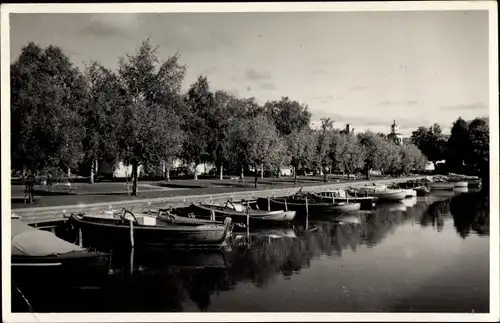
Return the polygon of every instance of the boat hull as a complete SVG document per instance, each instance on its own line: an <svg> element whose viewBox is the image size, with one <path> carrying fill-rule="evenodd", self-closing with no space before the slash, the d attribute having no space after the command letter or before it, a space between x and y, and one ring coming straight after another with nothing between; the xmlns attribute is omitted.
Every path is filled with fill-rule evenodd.
<svg viewBox="0 0 500 323"><path fill-rule="evenodd" d="M432 190L453 190L455 187L454 183L433 183L430 185Z"/></svg>
<svg viewBox="0 0 500 323"><path fill-rule="evenodd" d="M229 216L236 223L247 223L247 213L234 210L216 205L193 204L190 208L185 211L193 211L198 216L202 218L209 218L214 212L216 220L222 219ZM283 210L270 211L260 210L249 210L248 217L249 222L253 224L267 224L271 223L280 224L292 222L296 215L296 211L292 210L285 211Z"/></svg>
<svg viewBox="0 0 500 323"><path fill-rule="evenodd" d="M362 209L370 209L374 207L378 199L377 197L355 197L351 196L347 197L335 196L332 197L333 192L324 192L322 193L317 193L311 194L312 197L318 200L326 202L331 201L345 203L351 202L360 203Z"/></svg>
<svg viewBox="0 0 500 323"><path fill-rule="evenodd" d="M82 218L72 214L70 221L82 234L83 245L94 246L126 247L131 246L133 236L133 243L135 248L148 248L172 246L205 246L210 247L220 246L226 239L230 230L229 225L212 224L195 226L169 225L143 226L134 224L131 229L130 224L118 219L98 219Z"/></svg>
<svg viewBox="0 0 500 323"><path fill-rule="evenodd" d="M259 198L258 201L259 207L267 207L268 203L272 209L284 209L293 210L299 212L307 212L306 208L310 212L315 212L322 213L326 212L331 213L336 213L355 212L360 210L361 204L359 203L345 203L319 202L312 200L310 202L309 200L306 207L306 202L302 200L298 200L283 198L272 198L274 199Z"/></svg>
<svg viewBox="0 0 500 323"><path fill-rule="evenodd" d="M365 188L361 188L356 192L353 191L354 194L373 196L378 198L378 202L396 202L401 201L406 198L407 194L405 190L401 190L379 189Z"/></svg>

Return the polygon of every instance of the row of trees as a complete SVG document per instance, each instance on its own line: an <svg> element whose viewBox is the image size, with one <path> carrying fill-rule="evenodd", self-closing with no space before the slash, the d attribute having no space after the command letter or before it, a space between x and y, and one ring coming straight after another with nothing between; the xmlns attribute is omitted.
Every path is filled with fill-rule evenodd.
<svg viewBox="0 0 500 323"><path fill-rule="evenodd" d="M83 73L74 66L60 48L52 46L43 49L33 43L28 44L11 67L11 143L13 168L40 172L54 166L65 170L84 166L90 172L91 183L98 159L114 164L119 161L132 166L133 187L132 194L137 194L138 166L155 167L164 161L169 166L177 158L195 167L202 163L214 163L219 170L221 179L225 168L240 169L242 178L244 170L251 167L276 171L290 165L294 167L296 176L298 169L322 169L326 179L327 169L351 174L362 170L366 175L370 169L382 169L387 173L403 173L415 169L422 169L426 160L417 147L411 144L399 146L379 135L369 132L356 135L334 129L330 119L323 119L321 129L315 131L309 127L311 115L307 106L286 97L260 105L252 98L237 98L224 91L211 91L207 77L200 76L185 94L181 92L186 67L179 63L179 55L170 56L166 61L160 61L157 49L145 40L136 53L119 58L116 73L95 62L87 64ZM169 178L168 166L165 176Z"/></svg>
<svg viewBox="0 0 500 323"><path fill-rule="evenodd" d="M472 120L465 120L460 117L452 124L451 135L444 135L439 125L435 124L428 128L422 126L412 133L411 139L422 152L427 156L429 160L434 162L441 161L445 161L440 170L442 172L450 172L473 175L479 175L483 180L483 187L488 187L489 179L489 118L476 118Z"/></svg>

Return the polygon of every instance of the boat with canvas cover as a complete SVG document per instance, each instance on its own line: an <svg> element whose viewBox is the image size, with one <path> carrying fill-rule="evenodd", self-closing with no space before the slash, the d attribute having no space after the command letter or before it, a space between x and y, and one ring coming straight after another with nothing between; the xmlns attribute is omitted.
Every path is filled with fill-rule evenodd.
<svg viewBox="0 0 500 323"><path fill-rule="evenodd" d="M103 277L108 274L110 255L106 253L92 251L61 239L51 232L34 228L15 218L11 220L11 257L12 281L24 287L47 283L52 284L60 283L71 285L75 285L92 283L95 278Z"/></svg>

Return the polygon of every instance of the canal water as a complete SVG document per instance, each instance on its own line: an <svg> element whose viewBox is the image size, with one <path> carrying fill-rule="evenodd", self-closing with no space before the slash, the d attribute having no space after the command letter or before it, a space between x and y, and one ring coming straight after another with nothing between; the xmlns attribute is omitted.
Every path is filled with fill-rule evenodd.
<svg viewBox="0 0 500 323"><path fill-rule="evenodd" d="M347 217L339 224L322 217L311 215L307 222L303 216L299 216L290 228L260 229L233 233L230 244L221 251L165 251L152 254L124 251L114 251L109 277L93 286L71 287L71 277L54 278L60 287L42 288L24 294L35 312L291 312L489 312L489 219L488 200L477 193L434 192L430 197L409 199L397 204L379 204L374 211L366 211ZM12 298L14 312L27 310L26 303L14 290Z"/></svg>

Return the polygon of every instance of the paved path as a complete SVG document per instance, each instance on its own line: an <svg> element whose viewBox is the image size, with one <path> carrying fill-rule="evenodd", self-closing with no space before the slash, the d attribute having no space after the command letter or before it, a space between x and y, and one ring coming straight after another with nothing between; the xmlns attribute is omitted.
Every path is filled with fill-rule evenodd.
<svg viewBox="0 0 500 323"><path fill-rule="evenodd" d="M119 209L123 207L132 208L135 210L174 206L189 205L190 203L211 200L226 200L230 198L239 199L252 199L258 197L283 196L293 194L302 187L287 187L289 188L281 188L257 190L248 189L236 190L233 188L223 188L224 192L222 192L212 189L189 190L190 194L186 194L185 190L172 191L170 196L155 197L149 196L133 197L125 196L123 200L117 201L116 197L111 201L100 201L100 203L91 203L96 201L94 200L88 203L82 201L68 205L63 205L59 204L54 206L22 208L13 209L13 213L19 216L24 221L28 223L54 221L58 221L62 220L72 213L85 212L100 212L104 210L115 209ZM352 185L361 185L370 184L374 182L381 183L399 182L408 180L409 178L370 181L365 181L342 183L330 183L322 185L316 185L302 186L303 191L322 191L332 189L345 187L347 184ZM84 198L81 196L71 196L71 198Z"/></svg>

